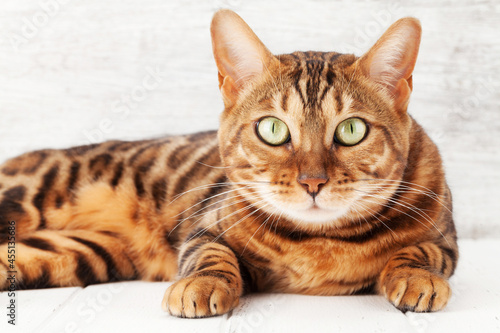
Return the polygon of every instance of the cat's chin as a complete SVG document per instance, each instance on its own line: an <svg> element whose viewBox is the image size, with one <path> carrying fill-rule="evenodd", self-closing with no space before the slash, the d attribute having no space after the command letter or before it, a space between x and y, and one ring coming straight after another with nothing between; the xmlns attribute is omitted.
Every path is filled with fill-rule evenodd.
<svg viewBox="0 0 500 333"><path fill-rule="evenodd" d="M347 209L340 208L338 209L325 209L314 205L308 209L302 210L288 210L283 213L289 218L300 224L333 224L341 218L346 215Z"/></svg>

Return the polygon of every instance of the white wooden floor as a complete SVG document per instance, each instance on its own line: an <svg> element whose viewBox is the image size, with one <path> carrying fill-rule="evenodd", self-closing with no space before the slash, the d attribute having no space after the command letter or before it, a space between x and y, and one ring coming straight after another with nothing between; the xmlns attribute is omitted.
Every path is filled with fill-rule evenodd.
<svg viewBox="0 0 500 333"><path fill-rule="evenodd" d="M237 309L226 315L207 319L182 319L169 316L161 310L160 302L169 283L126 282L97 285L84 288L68 288L22 291L18 293L17 303L19 310L16 328L8 325L3 314L0 318L0 332L152 332L198 332L203 333L256 332L414 332L419 333L470 332L500 332L500 286L498 278L500 274L500 240L465 240L460 242L461 258L455 275L451 280L453 295L446 309L438 313L420 314L408 312L404 314L397 310L381 296L358 296L324 297L276 294L261 294L244 297ZM0 304L7 304L7 293L0 293Z"/></svg>

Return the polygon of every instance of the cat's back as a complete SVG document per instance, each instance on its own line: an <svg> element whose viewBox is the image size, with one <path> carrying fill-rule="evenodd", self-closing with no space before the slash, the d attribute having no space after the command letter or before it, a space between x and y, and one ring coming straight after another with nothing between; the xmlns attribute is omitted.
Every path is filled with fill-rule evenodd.
<svg viewBox="0 0 500 333"><path fill-rule="evenodd" d="M41 150L27 153L9 160L0 167L0 216L16 221L19 227L25 231L31 231L46 228L91 228L88 221L99 221L101 229L107 221L132 220L147 220L161 223L166 214L165 206L182 193L199 186L221 181L221 173L217 136L215 130L188 135L165 137L151 140L133 141L113 141L59 150ZM188 194L177 200L185 205L195 198ZM174 203L169 215L176 213ZM196 196L203 195L204 191L199 191Z"/></svg>

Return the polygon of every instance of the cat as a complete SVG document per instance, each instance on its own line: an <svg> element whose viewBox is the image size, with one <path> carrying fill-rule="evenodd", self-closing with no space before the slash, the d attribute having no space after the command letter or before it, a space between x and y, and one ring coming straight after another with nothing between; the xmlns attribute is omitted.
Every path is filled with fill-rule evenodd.
<svg viewBox="0 0 500 333"><path fill-rule="evenodd" d="M113 141L61 150L41 150L12 158L0 168L0 291L8 289L7 272L15 265L18 288L78 286L121 280L176 281L165 291L162 308L173 316L194 318L224 314L236 307L242 294L261 291L315 295L382 294L401 311L427 312L443 309L452 294L447 280L454 272L458 257L457 239L452 214L452 201L437 147L407 111L421 34L419 20L405 17L392 25L363 57L332 52L299 52L273 56L243 20L231 10L219 10L212 19L211 34L219 84L225 107L220 118L220 130L134 142ZM13 263L6 254L15 237L17 255Z"/></svg>

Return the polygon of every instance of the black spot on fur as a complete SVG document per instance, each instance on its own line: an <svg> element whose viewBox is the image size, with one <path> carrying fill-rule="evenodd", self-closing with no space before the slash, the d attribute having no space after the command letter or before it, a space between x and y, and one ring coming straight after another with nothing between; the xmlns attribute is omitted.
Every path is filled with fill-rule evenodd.
<svg viewBox="0 0 500 333"><path fill-rule="evenodd" d="M97 165L99 164L102 167L106 167L110 164L113 159L111 155L107 153L102 154L98 155L89 161L89 168L92 169Z"/></svg>
<svg viewBox="0 0 500 333"><path fill-rule="evenodd" d="M177 169L184 161L185 155L186 157L191 150L193 146L193 144L188 144L186 145L182 145L178 147L172 152L170 154L167 163L168 166L173 169Z"/></svg>
<svg viewBox="0 0 500 333"><path fill-rule="evenodd" d="M114 173L111 182L112 187L115 188L119 183L124 171L124 162L122 161L120 161L115 167Z"/></svg>
<svg viewBox="0 0 500 333"><path fill-rule="evenodd" d="M144 183L142 178L146 175L154 164L156 160L156 158L151 158L151 159L145 162L137 167L136 172L134 176L134 183L136 190L136 192L139 197L143 197L144 196L146 192Z"/></svg>
<svg viewBox="0 0 500 333"><path fill-rule="evenodd" d="M164 237L167 242L171 247L175 249L179 246L181 242L179 232L180 232L180 228L175 228L169 231L166 231ZM177 225L182 221L182 217L178 219Z"/></svg>
<svg viewBox="0 0 500 333"><path fill-rule="evenodd" d="M34 197L32 201L33 205L37 208L40 213L40 223L39 228L44 228L46 223L44 215L44 209L43 207L46 196L52 187L54 183L59 171L59 165L54 165L48 172L44 174L42 184L39 188L37 193Z"/></svg>
<svg viewBox="0 0 500 333"><path fill-rule="evenodd" d="M70 174L67 183L67 187L68 193L70 193L74 190L76 183L78 179L79 173L81 167L81 163L74 161L71 166L70 169Z"/></svg>
<svg viewBox="0 0 500 333"><path fill-rule="evenodd" d="M6 198L15 201L22 201L24 198L26 191L26 187L24 186L16 186L14 187L9 189L4 192L4 198Z"/></svg>
<svg viewBox="0 0 500 333"><path fill-rule="evenodd" d="M453 273L456 267L458 256L457 252L454 250L447 247L441 246L440 247L440 248L443 252L443 254L448 256L451 260L452 266L452 273Z"/></svg>
<svg viewBox="0 0 500 333"><path fill-rule="evenodd" d="M205 270L207 271L203 271L196 273L195 277L204 277L208 276L217 278L225 280L228 284L231 284L233 282L231 278L228 277L229 273L230 274L234 276L235 275L229 272L217 270L218 271L212 270Z"/></svg>
<svg viewBox="0 0 500 333"><path fill-rule="evenodd" d="M33 279L29 279L21 282L20 285L20 289L33 289L48 288L53 286L50 282L50 271L47 266L42 268L42 273L37 277Z"/></svg>
<svg viewBox="0 0 500 333"><path fill-rule="evenodd" d="M375 294L375 288L376 284L374 283L365 286L358 290L353 293L353 295L371 295Z"/></svg>
<svg viewBox="0 0 500 333"><path fill-rule="evenodd" d="M11 168L5 167L2 169L2 173L5 175L10 176L14 176L18 173L19 169L15 168Z"/></svg>
<svg viewBox="0 0 500 333"><path fill-rule="evenodd" d="M57 252L53 245L50 241L37 237L32 237L22 240L22 243L30 247L46 251L55 252Z"/></svg>
<svg viewBox="0 0 500 333"><path fill-rule="evenodd" d="M99 282L95 273L92 267L84 255L76 251L76 255L77 267L75 273L78 278L84 287L85 286Z"/></svg>
<svg viewBox="0 0 500 333"><path fill-rule="evenodd" d="M134 176L134 183L136 190L137 196L142 197L146 193L143 181L142 182L142 178L141 173L137 172Z"/></svg>
<svg viewBox="0 0 500 333"><path fill-rule="evenodd" d="M20 217L26 213L22 205L19 201L23 200L27 189L23 186L17 186L12 188L11 188L4 192L3 198L0 202L0 244L7 240L8 228L7 221L15 221L21 218Z"/></svg>
<svg viewBox="0 0 500 333"><path fill-rule="evenodd" d="M32 174L36 172L43 163L48 156L48 155L46 152L42 151L32 153L35 154L37 157L37 161L33 163L33 165L24 169L23 172L26 174Z"/></svg>
<svg viewBox="0 0 500 333"><path fill-rule="evenodd" d="M162 178L153 183L152 188L152 195L155 202L155 206L158 211L160 210L162 206L165 201L167 193L167 183L165 179Z"/></svg>
<svg viewBox="0 0 500 333"><path fill-rule="evenodd" d="M119 281L119 273L117 269L114 261L111 255L101 246L93 242L79 237L74 236L72 237L68 237L88 247L93 250L96 255L102 258L106 265L108 277L108 281Z"/></svg>
<svg viewBox="0 0 500 333"><path fill-rule="evenodd" d="M131 157L128 162L130 164L128 165L132 165L139 159L142 154L151 148L157 147L161 145L163 143L161 142L149 142L149 143L142 147L137 150Z"/></svg>
<svg viewBox="0 0 500 333"><path fill-rule="evenodd" d="M188 258L200 248L203 244L202 242L199 242L191 246L183 252L179 262L179 270L181 271L183 270L183 266Z"/></svg>
<svg viewBox="0 0 500 333"><path fill-rule="evenodd" d="M110 154L106 153L98 155L89 161L89 166L90 172L93 172L93 178L94 180L98 180L106 170L107 170L113 159L113 158Z"/></svg>
<svg viewBox="0 0 500 333"><path fill-rule="evenodd" d="M64 199L61 195L57 195L55 201L55 206L57 209L61 208L64 203Z"/></svg>

